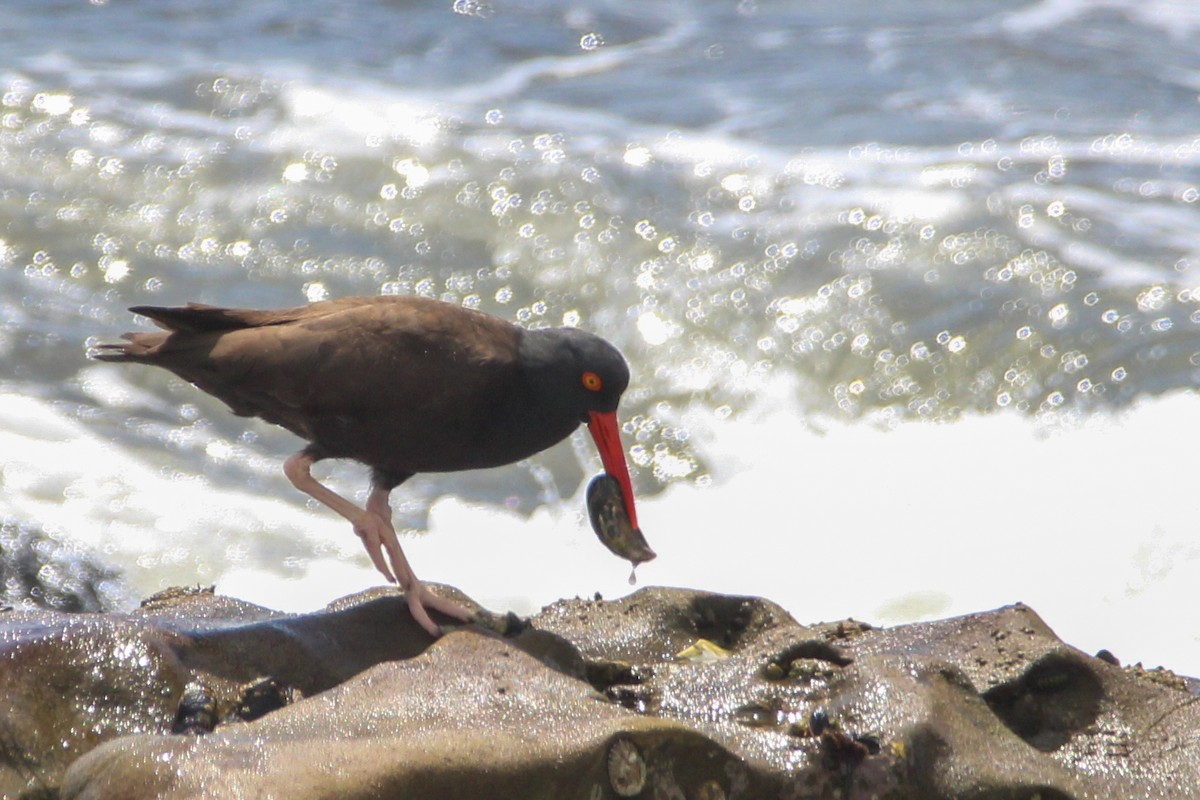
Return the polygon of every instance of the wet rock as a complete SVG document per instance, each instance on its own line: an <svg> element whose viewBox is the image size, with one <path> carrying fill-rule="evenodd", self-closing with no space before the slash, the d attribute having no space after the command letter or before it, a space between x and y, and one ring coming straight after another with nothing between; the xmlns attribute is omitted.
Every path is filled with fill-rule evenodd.
<svg viewBox="0 0 1200 800"><path fill-rule="evenodd" d="M305 696L329 689L377 663L419 655L429 640L402 610L404 601L395 594L344 601L341 610L301 616L288 615L205 591L181 590L157 594L153 601L128 613L94 614L13 609L0 615L0 734L0 797L18 797L37 792L53 794L70 762L99 744L124 735L210 730L232 716L245 699L247 685L267 675Z"/></svg>
<svg viewBox="0 0 1200 800"><path fill-rule="evenodd" d="M211 585L207 587L196 586L192 587L170 587L143 599L140 603L140 607L145 609L166 608L185 606L190 599L198 597L203 601L208 601L208 596L215 595L215 586Z"/></svg>
<svg viewBox="0 0 1200 800"><path fill-rule="evenodd" d="M618 602L566 600L548 608L511 636L468 626L433 641L414 625L396 593L371 593L343 600L322 613L291 617L209 593L183 593L122 616L16 612L0 615L0 657L18 668L0 670L0 688L10 708L0 707L0 796L231 798L250 796L389 798L734 798L1200 797L1200 707L1186 685L1152 671L1125 669L1067 646L1022 605L948 620L885 629L849 622L803 626L766 600L647 588ZM701 640L720 647L721 658L679 658Z"/></svg>

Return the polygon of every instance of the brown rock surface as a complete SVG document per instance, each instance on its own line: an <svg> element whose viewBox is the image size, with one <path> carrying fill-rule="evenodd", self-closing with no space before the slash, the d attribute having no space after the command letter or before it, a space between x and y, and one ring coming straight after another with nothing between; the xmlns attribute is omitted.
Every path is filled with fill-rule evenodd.
<svg viewBox="0 0 1200 800"><path fill-rule="evenodd" d="M1200 706L1185 684L1087 656L1059 641L1032 610L1020 605L948 620L877 630L853 621L805 626L766 600L647 588L618 602L566 600L543 610L526 630L507 638L470 628L457 630L434 642L412 623L400 598L388 591L348 598L326 612L291 617L205 592L179 594L122 615L11 611L0 617L0 797L134 798L164 797L413 798L857 798L1184 798L1200 796Z"/></svg>

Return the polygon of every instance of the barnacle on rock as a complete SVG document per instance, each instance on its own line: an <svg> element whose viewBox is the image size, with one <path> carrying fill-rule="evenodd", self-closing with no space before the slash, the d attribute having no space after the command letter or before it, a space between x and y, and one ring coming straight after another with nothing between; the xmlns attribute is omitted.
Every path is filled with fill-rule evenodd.
<svg viewBox="0 0 1200 800"><path fill-rule="evenodd" d="M186 685L177 709L175 720L172 726L172 733L201 735L213 731L217 724L217 701L214 694L210 688L199 682L191 682Z"/></svg>
<svg viewBox="0 0 1200 800"><path fill-rule="evenodd" d="M637 747L631 740L621 738L615 741L609 749L607 765L610 783L614 791L621 797L635 797L641 792L646 783L647 771L645 761Z"/></svg>

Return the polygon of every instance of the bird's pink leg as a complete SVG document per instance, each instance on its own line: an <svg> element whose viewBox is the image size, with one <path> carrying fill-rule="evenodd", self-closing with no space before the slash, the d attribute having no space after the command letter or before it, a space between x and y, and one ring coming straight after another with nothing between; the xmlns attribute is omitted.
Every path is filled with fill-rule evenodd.
<svg viewBox="0 0 1200 800"><path fill-rule="evenodd" d="M373 488L367 500L367 511L387 521L392 536L383 539L390 561L398 577L413 616L426 628L425 620L429 619L425 607L432 608L448 616L466 622L472 621L472 613L453 601L442 597L428 590L414 574L400 546L394 531L390 523L391 511L388 500L390 492L386 489Z"/></svg>
<svg viewBox="0 0 1200 800"><path fill-rule="evenodd" d="M375 566L389 581L398 583L404 591L407 602L414 619L433 636L440 636L440 629L429 617L426 606L463 621L470 621L470 613L459 605L428 591L415 576L401 548L390 520L391 514L386 490L376 489L371 492L366 509L361 508L331 490L312 477L311 468L315 459L302 451L290 457L284 464L284 472L293 485L350 521Z"/></svg>
<svg viewBox="0 0 1200 800"><path fill-rule="evenodd" d="M314 498L351 522L355 532L362 540L376 568L391 582L398 582L383 557L381 543L384 537L384 528L390 528L390 524L375 515L355 505L326 487L311 476L311 469L314 459L301 451L285 461L284 472L295 487Z"/></svg>

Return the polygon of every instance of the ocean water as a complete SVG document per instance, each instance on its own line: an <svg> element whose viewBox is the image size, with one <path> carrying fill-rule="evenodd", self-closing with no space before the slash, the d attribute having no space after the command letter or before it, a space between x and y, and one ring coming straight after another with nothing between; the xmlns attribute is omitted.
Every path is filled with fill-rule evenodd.
<svg viewBox="0 0 1200 800"><path fill-rule="evenodd" d="M0 515L34 522L123 569L133 595L200 582L272 607L303 611L378 581L347 524L292 490L279 466L301 444L289 434L243 418L165 372L88 361L86 348L139 325L126 307L190 301L275 308L346 294L417 293L485 310L528 326L577 325L605 335L626 353L635 375L621 411L643 527L660 558L638 569L638 582L767 595L807 621L851 617L888 625L1026 601L1075 646L1200 676L1200 548L1195 517L1200 308L1200 11L1184 0L896 2L443 2L438 4L13 0L6 5L0 68ZM582 486L600 464L584 434L521 464L485 472L419 476L395 492L396 521L419 576L455 584L484 603L525 613L562 596L628 593L628 568L595 542L583 514ZM366 471L350 463L318 468L337 490L364 499Z"/></svg>

